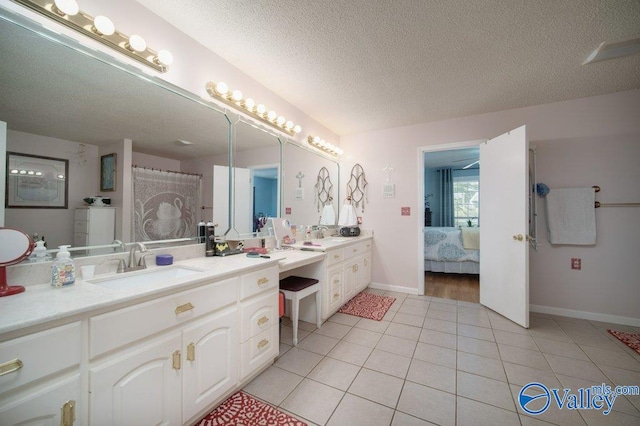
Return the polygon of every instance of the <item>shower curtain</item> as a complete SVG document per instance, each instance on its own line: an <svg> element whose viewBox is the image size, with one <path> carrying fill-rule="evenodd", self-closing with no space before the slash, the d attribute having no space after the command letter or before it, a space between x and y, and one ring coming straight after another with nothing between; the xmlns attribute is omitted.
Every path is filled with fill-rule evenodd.
<svg viewBox="0 0 640 426"><path fill-rule="evenodd" d="M146 241L193 237L197 236L197 209L201 202L200 197L201 176L181 173L133 167L132 171L133 225L132 236L135 241Z"/></svg>
<svg viewBox="0 0 640 426"><path fill-rule="evenodd" d="M451 168L438 169L439 177L439 226L444 227L450 227L454 226L454 207L453 184L453 176Z"/></svg>

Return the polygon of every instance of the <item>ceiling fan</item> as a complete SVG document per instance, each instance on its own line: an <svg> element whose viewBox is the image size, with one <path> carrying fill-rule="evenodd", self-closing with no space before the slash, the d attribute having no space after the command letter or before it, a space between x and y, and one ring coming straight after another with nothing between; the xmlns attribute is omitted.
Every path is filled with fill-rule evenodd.
<svg viewBox="0 0 640 426"><path fill-rule="evenodd" d="M473 158L462 159L453 161L453 163L463 162L467 162L471 161L473 162L469 163L463 167L461 168L464 170L465 170L477 164L479 164L480 160L476 157L471 157Z"/></svg>

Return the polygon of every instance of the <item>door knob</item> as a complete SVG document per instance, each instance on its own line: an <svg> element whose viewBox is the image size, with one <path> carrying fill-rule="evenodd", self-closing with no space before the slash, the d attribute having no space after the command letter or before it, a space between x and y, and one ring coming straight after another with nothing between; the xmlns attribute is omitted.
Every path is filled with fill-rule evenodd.
<svg viewBox="0 0 640 426"><path fill-rule="evenodd" d="M513 236L513 239L519 241L523 241L524 238L522 234L518 234Z"/></svg>

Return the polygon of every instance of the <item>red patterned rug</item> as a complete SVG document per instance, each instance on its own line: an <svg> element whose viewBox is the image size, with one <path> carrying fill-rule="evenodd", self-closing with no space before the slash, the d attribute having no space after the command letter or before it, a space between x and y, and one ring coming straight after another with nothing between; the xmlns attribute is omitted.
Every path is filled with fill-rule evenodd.
<svg viewBox="0 0 640 426"><path fill-rule="evenodd" d="M396 299L394 297L382 296L370 293L361 292L355 296L348 302L340 308L338 312L380 321L384 316Z"/></svg>
<svg viewBox="0 0 640 426"><path fill-rule="evenodd" d="M632 349L640 355L640 334L637 334L612 330L606 330L611 334L623 343Z"/></svg>
<svg viewBox="0 0 640 426"><path fill-rule="evenodd" d="M252 426L256 425L265 426L277 425L298 426L307 426L307 424L296 419L278 410L270 405L260 401L240 391L230 397L218 407L202 419L198 424L200 426Z"/></svg>

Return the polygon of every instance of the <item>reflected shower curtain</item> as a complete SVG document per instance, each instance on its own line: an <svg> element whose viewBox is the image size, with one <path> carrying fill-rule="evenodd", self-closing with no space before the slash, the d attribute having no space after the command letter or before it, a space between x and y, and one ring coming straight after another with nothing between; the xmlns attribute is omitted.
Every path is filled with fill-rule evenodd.
<svg viewBox="0 0 640 426"><path fill-rule="evenodd" d="M201 176L181 173L133 167L132 171L133 199L133 225L132 236L135 241L146 241L193 237L197 236L197 210L200 203L200 194Z"/></svg>
<svg viewBox="0 0 640 426"><path fill-rule="evenodd" d="M454 226L454 207L453 184L453 176L451 168L438 169L439 177L439 226L446 227Z"/></svg>

